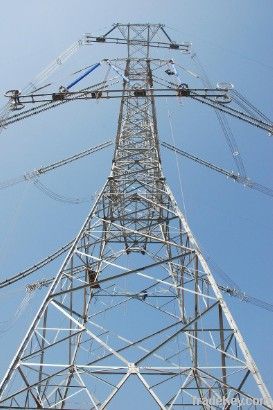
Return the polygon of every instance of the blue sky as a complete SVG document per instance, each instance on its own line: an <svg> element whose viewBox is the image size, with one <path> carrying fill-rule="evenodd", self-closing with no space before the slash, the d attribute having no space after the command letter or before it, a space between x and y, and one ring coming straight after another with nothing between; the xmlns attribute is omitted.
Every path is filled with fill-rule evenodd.
<svg viewBox="0 0 273 410"><path fill-rule="evenodd" d="M97 2L64 0L30 1L11 0L1 5L0 47L1 51L0 103L6 102L3 96L6 90L24 86L52 60L85 32L102 33L115 22L160 22L166 24L169 34L177 41L191 41L212 82L228 81L268 116L273 118L272 101L273 69L272 48L272 26L273 4L271 0L222 0L124 1ZM273 226L272 199L254 191L248 190L186 160L179 159L183 195L177 176L178 172L174 155L162 149L163 169L181 207L185 209L188 220L201 246L225 272L248 293L272 303L273 273L272 230ZM114 137L117 123L118 102L107 101L99 104L88 103L65 107L10 127L0 135L0 170L1 180L19 175ZM1 279L29 266L72 238L77 232L91 204L72 205L55 202L38 191L29 183L1 191L0 250ZM175 101L159 101L158 106L159 131L161 139L172 143L168 115L170 110L176 145L228 169L235 168L213 112L192 102L180 104ZM227 301L268 386L273 391L272 371L269 359L273 355L272 332L272 314L228 297ZM110 149L46 176L42 181L61 194L83 197L96 193L109 173L112 153ZM43 295L43 291L37 292L19 320L15 321L14 316L24 295L24 286L35 278L0 292L1 308L0 322L9 321L10 327L5 323L0 324L0 340L1 346L0 373L3 373ZM273 140L263 131L253 128L234 119L230 123L238 144L249 176L259 182L273 188L272 168ZM74 59L71 67L78 68L111 56L123 56L126 52L121 48L106 48L98 46L91 47ZM190 62L183 55L174 57L180 64L190 66ZM60 261L43 275L53 275Z"/></svg>

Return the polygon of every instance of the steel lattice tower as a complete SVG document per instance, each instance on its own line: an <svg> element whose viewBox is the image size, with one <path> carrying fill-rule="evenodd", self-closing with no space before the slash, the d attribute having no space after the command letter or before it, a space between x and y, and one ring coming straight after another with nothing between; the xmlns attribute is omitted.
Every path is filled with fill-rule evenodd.
<svg viewBox="0 0 273 410"><path fill-rule="evenodd" d="M118 25L114 26L121 34L128 49L114 156L110 175L81 229L26 336L2 382L0 408L33 409L41 408L94 409L140 408L163 409L186 408L196 404L198 408L232 408L233 404L206 404L205 399L247 399L260 397L264 399L263 407L273 409L271 399L258 370L189 227L166 182L161 167L159 143L153 87L153 68L156 63L151 56L151 44L156 44L158 32L163 30L169 41L169 48L178 46L170 40L162 25ZM104 36L96 39L102 43L112 30ZM241 408L253 408L252 404L245 404Z"/></svg>

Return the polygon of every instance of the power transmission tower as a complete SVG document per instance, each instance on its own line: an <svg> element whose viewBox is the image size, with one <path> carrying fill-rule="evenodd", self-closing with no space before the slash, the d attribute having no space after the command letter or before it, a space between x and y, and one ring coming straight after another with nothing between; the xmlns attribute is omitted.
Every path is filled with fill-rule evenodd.
<svg viewBox="0 0 273 410"><path fill-rule="evenodd" d="M210 270L182 213L179 209L164 177L161 166L153 84L153 72L161 62L151 57L153 47L187 51L188 44L178 45L171 40L161 24L116 24L109 32L90 41L117 43L112 31L120 32L120 43L126 44L128 53L123 74L123 86L114 156L110 175L99 195L61 267L1 384L0 408L33 409L93 409L158 408L163 409L186 408L194 404L203 409L237 407L236 400L241 400L241 408L253 408L252 399L263 398L261 407L272 409L272 402L268 391ZM116 60L116 67L122 66L125 60ZM156 39L162 33L166 38L165 42Z"/></svg>

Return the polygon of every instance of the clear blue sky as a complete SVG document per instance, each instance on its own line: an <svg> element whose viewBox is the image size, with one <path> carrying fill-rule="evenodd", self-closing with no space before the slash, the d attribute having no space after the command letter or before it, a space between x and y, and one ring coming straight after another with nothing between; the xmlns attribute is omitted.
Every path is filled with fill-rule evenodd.
<svg viewBox="0 0 273 410"><path fill-rule="evenodd" d="M212 82L229 81L268 116L273 118L272 101L273 71L272 44L273 31L272 27L273 5L272 0L228 0L118 1L93 2L86 0L11 1L1 4L0 46L1 52L0 101L5 102L2 96L6 90L24 86L52 60L85 32L102 33L115 22L160 22L165 24L176 41L191 41L206 69ZM257 192L245 189L182 158L179 162L187 218L202 248L248 293L272 302L273 282L272 278L273 268L272 236L273 221L272 210L273 200ZM0 170L1 180L19 175L114 137L116 130L118 102L109 101L97 104L89 103L65 107L10 127L0 135ZM90 204L72 205L57 203L44 195L28 184L1 191L0 276L4 278L34 263L74 237L89 209ZM159 130L162 140L171 141L167 110L171 111L175 140L178 146L228 169L234 169L233 162L213 113L208 108L191 103L179 105L173 101L166 103L161 101L158 105ZM228 297L227 301L268 386L273 393L272 362L273 351L272 334L272 314ZM61 194L84 197L96 192L107 177L111 163L111 149L45 177L42 181ZM22 316L15 322L14 317L24 295L24 285L32 281L35 277L0 293L1 308L0 327L0 373L3 373L43 295L43 291L38 291ZM263 131L253 128L234 119L230 123L245 163L248 175L256 181L273 188L272 168L273 140ZM88 48L74 62L75 69L113 55L124 56L122 48L103 48L98 46ZM174 155L162 150L164 171L181 207L184 207L178 181ZM53 275L58 264L38 277ZM183 56L175 56L177 62L188 65Z"/></svg>

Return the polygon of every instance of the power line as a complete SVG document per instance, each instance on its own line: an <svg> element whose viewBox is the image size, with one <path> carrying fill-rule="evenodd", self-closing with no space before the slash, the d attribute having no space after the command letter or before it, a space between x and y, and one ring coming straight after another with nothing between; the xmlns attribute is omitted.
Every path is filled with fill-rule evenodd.
<svg viewBox="0 0 273 410"><path fill-rule="evenodd" d="M249 303L255 306L273 313L273 304L263 300L259 299L248 294L237 287L233 286L225 286L222 284L217 283L220 290L241 301L242 302ZM42 289L43 287L47 287L54 281L55 277L51 277L53 278L39 280L35 282L31 283L26 286L26 291L30 293L38 289ZM222 277L224 271L220 270L218 266L217 271ZM152 296L146 293L146 297L150 297ZM225 277L228 277L230 279L228 275L225 272ZM95 296L100 296L99 294Z"/></svg>
<svg viewBox="0 0 273 410"><path fill-rule="evenodd" d="M8 179L0 182L0 189L4 189L19 183L32 180L36 181L38 177L46 173L73 162L84 157L108 147L114 143L110 140L90 148L86 150L80 152L64 159L48 165L27 172L23 175L16 177L12 179Z"/></svg>
<svg viewBox="0 0 273 410"><path fill-rule="evenodd" d="M64 253L69 250L74 240L72 240L65 245L46 257L30 267L0 282L0 289L4 288L34 273L48 264L60 256Z"/></svg>
<svg viewBox="0 0 273 410"><path fill-rule="evenodd" d="M76 204L80 204L88 201L88 198L83 198L71 197L67 196L57 193L52 190L47 186L37 179L35 180L34 181L34 185L38 190L42 192L53 200L65 203Z"/></svg>
<svg viewBox="0 0 273 410"><path fill-rule="evenodd" d="M192 160L197 163L217 172L225 176L246 187L253 189L262 193L268 196L273 197L273 189L262 185L254 181L247 177L243 177L234 173L234 172L226 170L222 168L200 158L184 151L165 142L161 142L162 146L179 154L184 157Z"/></svg>
<svg viewBox="0 0 273 410"><path fill-rule="evenodd" d="M228 145L233 158L233 160L240 174L245 177L246 173L243 161L241 157L239 149L235 138L230 127L226 117L224 113L214 108L214 111L216 115L224 136ZM195 64L200 68L202 74L203 75L199 77L204 86L211 86L211 83L209 79L206 71L199 58L195 52L191 57Z"/></svg>

